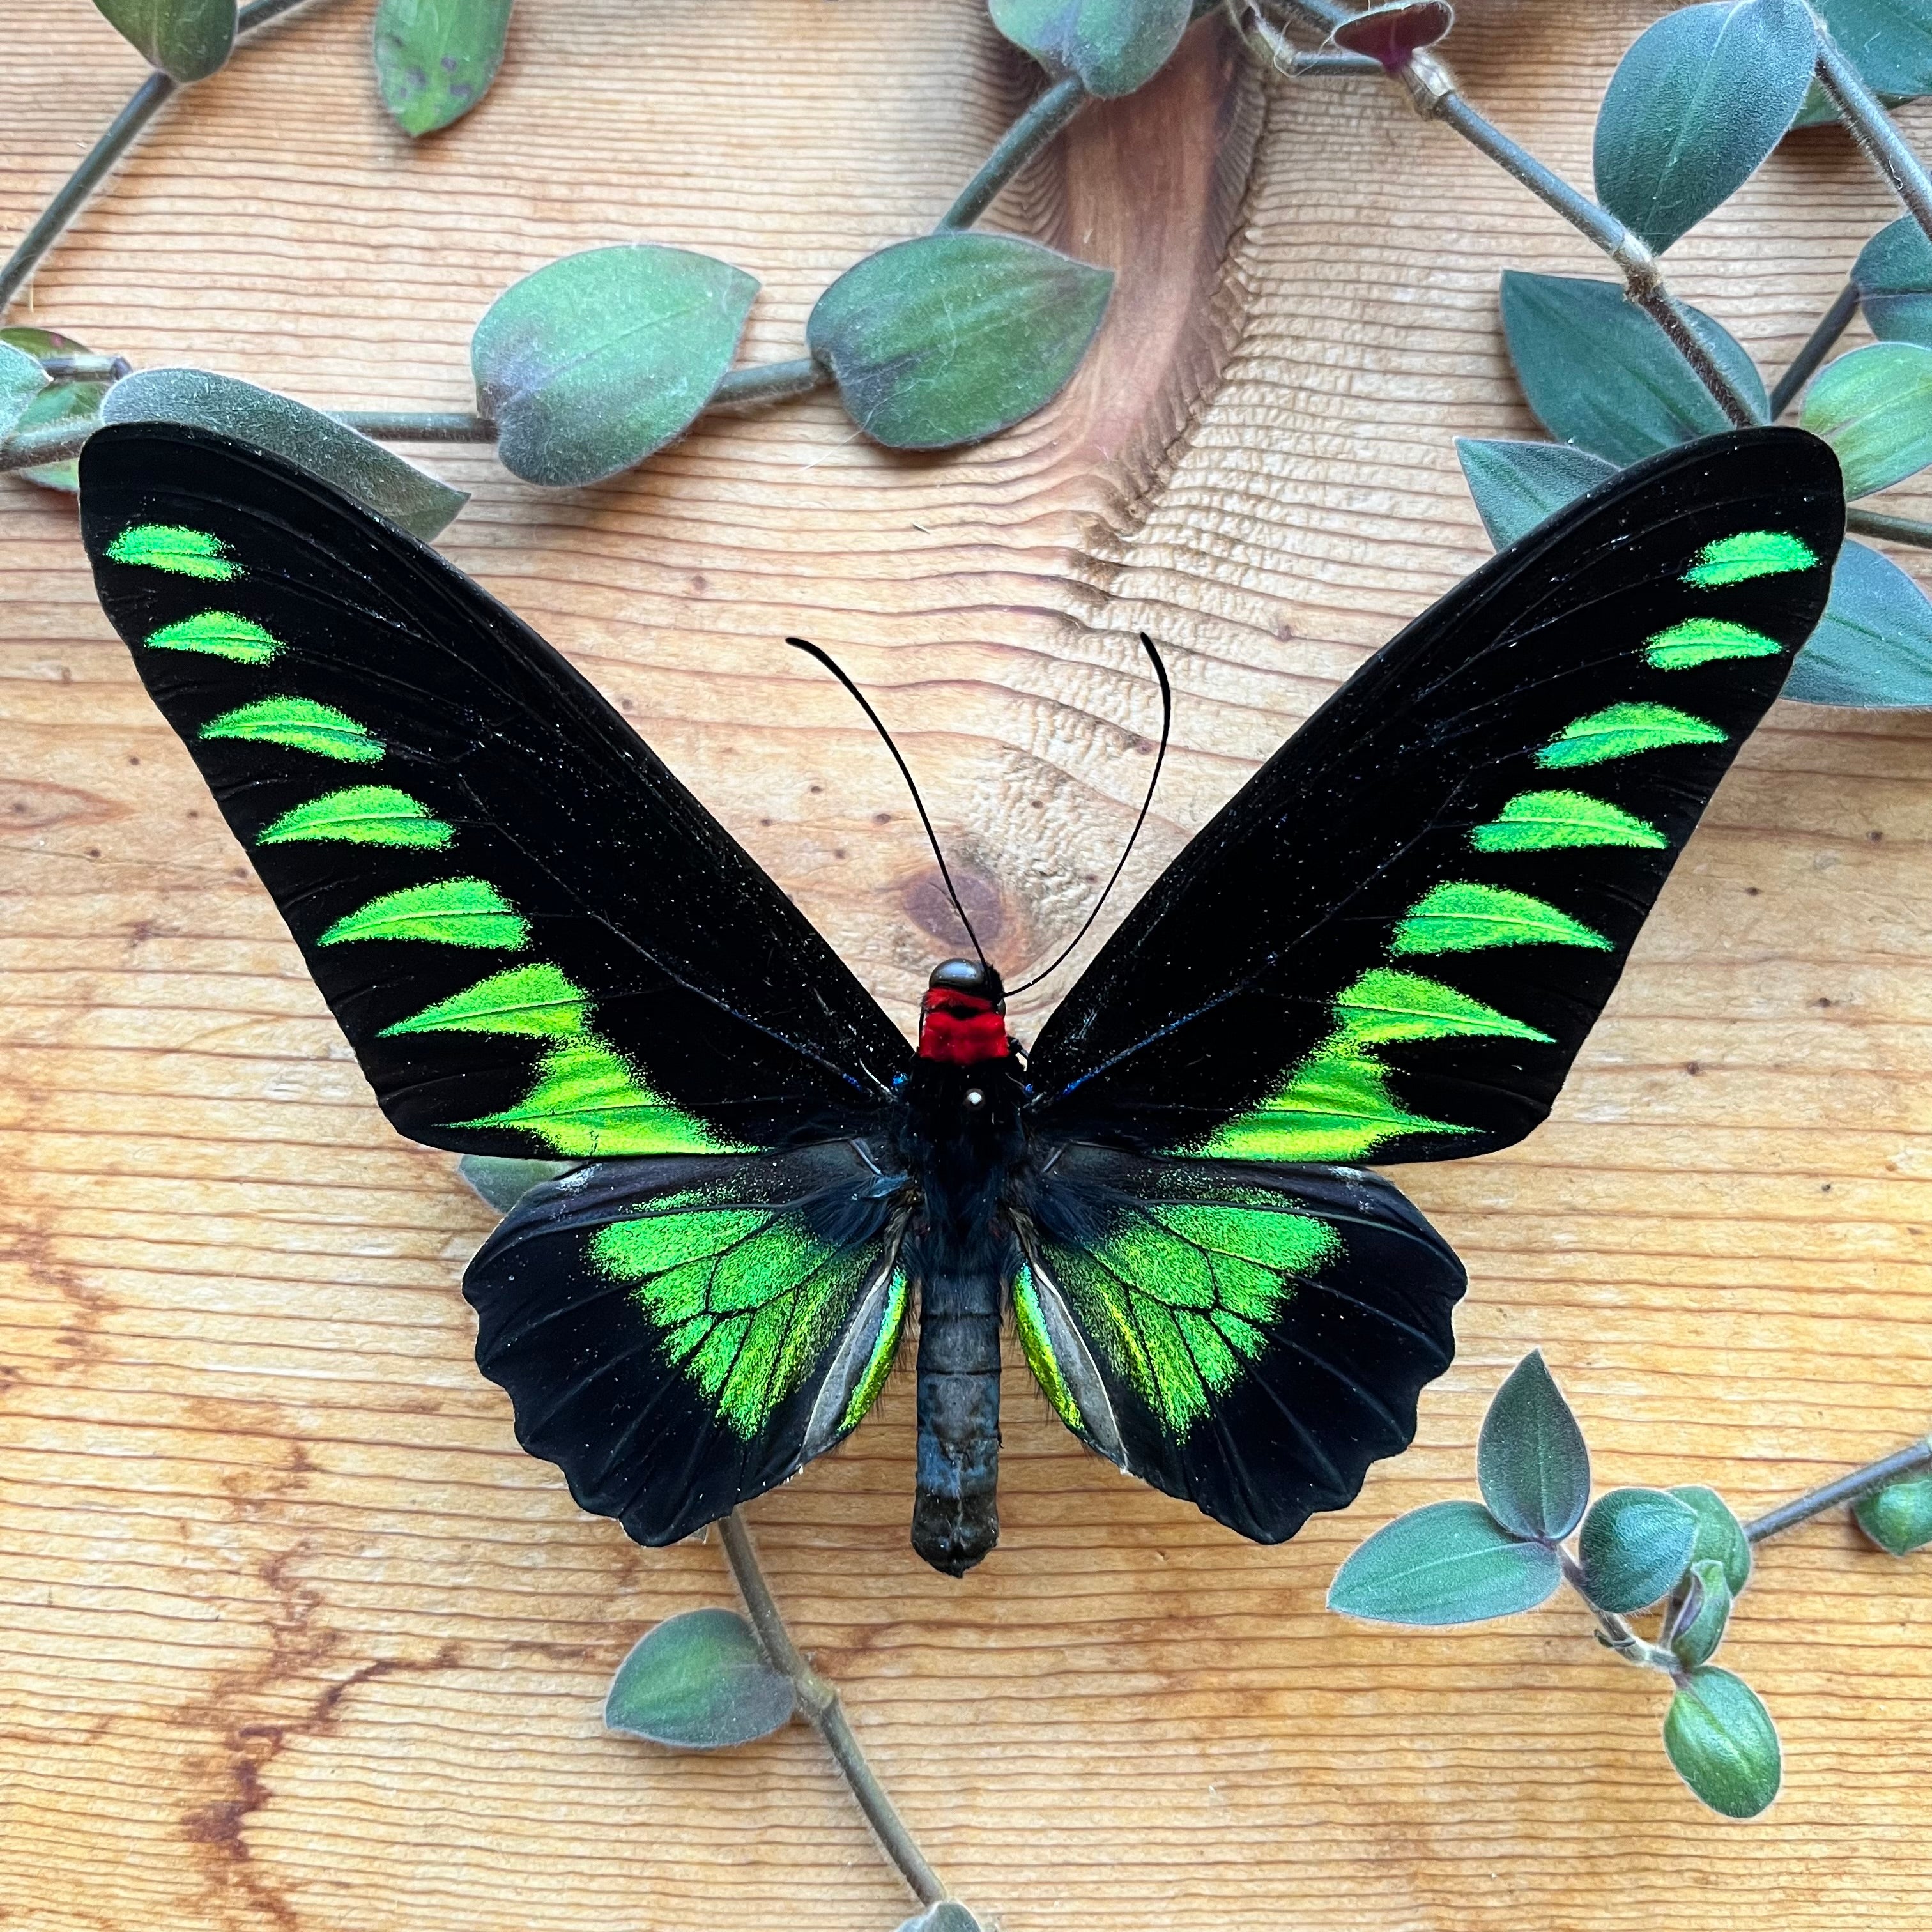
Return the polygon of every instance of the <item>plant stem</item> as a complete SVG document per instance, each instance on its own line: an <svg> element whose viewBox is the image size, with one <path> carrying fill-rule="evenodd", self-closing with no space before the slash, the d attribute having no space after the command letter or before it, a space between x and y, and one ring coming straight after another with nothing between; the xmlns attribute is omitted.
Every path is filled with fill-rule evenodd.
<svg viewBox="0 0 1932 1932"><path fill-rule="evenodd" d="M391 442L466 443L494 442L497 433L495 422L477 415L458 412L348 411L328 412L333 419L373 439Z"/></svg>
<svg viewBox="0 0 1932 1932"><path fill-rule="evenodd" d="M824 1741L885 1852L922 1905L934 1905L952 1896L923 1855L872 1769L848 1723L836 1689L815 1672L797 1648L784 1624L757 1558L748 1526L735 1509L719 1524L723 1547L750 1620L772 1666L789 1678L796 1688L799 1704Z"/></svg>
<svg viewBox="0 0 1932 1932"><path fill-rule="evenodd" d="M1370 56L1336 51L1310 51L1297 47L1260 14L1251 0L1223 0L1224 9L1235 32L1257 56L1264 58L1271 70L1288 77L1346 74L1382 74L1382 64Z"/></svg>
<svg viewBox="0 0 1932 1932"><path fill-rule="evenodd" d="M706 408L736 409L759 406L808 393L830 381L830 376L810 356L767 364L752 364L728 371L714 393Z"/></svg>
<svg viewBox="0 0 1932 1932"><path fill-rule="evenodd" d="M150 73L28 230L0 272L0 313L3 311L32 274L46 254L159 110L178 89L178 83L158 70ZM254 33L305 0L254 0L238 15L237 38Z"/></svg>
<svg viewBox="0 0 1932 1932"><path fill-rule="evenodd" d="M975 223L1003 189L1024 166L1073 118L1090 98L1078 76L1069 76L1054 83L1035 100L1010 128L937 224L938 232L963 229Z"/></svg>
<svg viewBox="0 0 1932 1932"><path fill-rule="evenodd" d="M1862 291L1856 281L1848 281L1818 322L1811 334L1777 382L1770 395L1769 418L1774 422L1786 410L1857 315Z"/></svg>
<svg viewBox="0 0 1932 1932"><path fill-rule="evenodd" d="M1674 1654L1642 1638L1623 1617L1600 1609L1592 1601L1584 1588L1581 1568L1568 1550L1556 1544L1564 1580L1590 1610L1602 1642L1628 1661L1640 1667L1659 1670L1675 1676L1682 1669Z"/></svg>
<svg viewBox="0 0 1932 1932"><path fill-rule="evenodd" d="M1932 1436L1906 1448L1868 1465L1778 1507L1744 1526L1747 1538L1755 1545L1838 1506L1851 1502L1898 1478L1932 1467Z"/></svg>
<svg viewBox="0 0 1932 1932"><path fill-rule="evenodd" d="M1855 506L1847 510L1846 527L1849 532L1876 537L1914 547L1932 548L1932 524L1858 508Z"/></svg>
<svg viewBox="0 0 1932 1932"><path fill-rule="evenodd" d="M1813 9L1817 35L1817 78L1868 159L1886 179L1929 241L1932 239L1932 179L1856 69L1836 44L1826 23Z"/></svg>
<svg viewBox="0 0 1932 1932"><path fill-rule="evenodd" d="M69 460L77 456L87 437L101 426L98 417L89 417L70 422L55 424L20 433L0 442L0 473L22 470Z"/></svg>

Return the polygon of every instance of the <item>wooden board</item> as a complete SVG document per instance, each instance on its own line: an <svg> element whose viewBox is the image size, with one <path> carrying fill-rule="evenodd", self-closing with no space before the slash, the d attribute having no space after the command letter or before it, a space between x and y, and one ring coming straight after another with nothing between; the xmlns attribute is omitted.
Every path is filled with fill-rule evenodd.
<svg viewBox="0 0 1932 1932"><path fill-rule="evenodd" d="M1896 1564L1821 1522L1769 1551L1726 1648L1784 1728L1788 1787L1752 1826L1715 1822L1688 1797L1659 1748L1660 1681L1619 1666L1570 1604L1485 1630L1411 1636L1329 1616L1322 1596L1342 1556L1399 1510L1468 1492L1474 1432L1508 1365L1544 1348L1582 1416L1601 1482L1714 1483L1747 1513L1922 1432L1932 1419L1932 722L1782 706L1717 800L1552 1119L1520 1150L1405 1184L1466 1256L1460 1360L1425 1399L1419 1444L1346 1515L1258 1550L1088 1456L1014 1365L998 1555L962 1583L926 1570L905 1544L912 1448L909 1386L842 1450L751 1512L778 1593L932 1856L1008 1932L1294 1924L1377 1931L1922 1925L1931 1853L1932 1562ZM409 1932L888 1928L908 1909L818 1750L796 1726L760 1746L679 1757L602 1734L609 1672L635 1636L676 1611L729 1600L715 1544L646 1552L578 1512L470 1363L471 1318L458 1292L489 1217L446 1158L390 1132L292 949L92 601L68 502L0 484L0 1924L10 1932ZM444 546L614 695L856 964L908 1016L946 922L896 780L844 699L778 643L802 628L841 653L903 735L1004 959L1043 957L1105 874L1145 770L1156 707L1132 643L1144 625L1166 644L1180 691L1176 748L1140 884L1284 732L1486 550L1454 464L1454 435L1532 433L1504 364L1495 313L1504 266L1600 273L1576 239L1373 80L1259 91L1204 38L1156 91L1082 122L1067 150L1007 197L1004 223L1120 270L1100 352L1048 416L963 456L904 461L871 448L825 398L693 437L608 486L556 496L508 481L482 452L425 453L477 496ZM916 232L1026 96L973 0L524 0L502 82L484 110L442 138L411 148L380 115L362 0L300 16L172 107L9 319L38 318L141 364L191 359L330 406L466 407L469 330L512 279L568 250L640 236L728 256L762 279L752 353L792 352L815 293L877 245ZM1842 136L1808 135L1670 258L1680 289L1775 368L1892 213ZM16 235L129 91L139 63L76 0L0 0L0 230ZM1452 50L1472 97L1574 180L1617 54L1657 6L1474 0Z"/></svg>

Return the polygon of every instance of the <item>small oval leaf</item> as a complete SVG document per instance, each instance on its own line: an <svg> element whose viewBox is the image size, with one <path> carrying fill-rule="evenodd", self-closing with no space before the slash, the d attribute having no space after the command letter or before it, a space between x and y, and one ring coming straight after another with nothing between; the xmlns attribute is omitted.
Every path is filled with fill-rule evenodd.
<svg viewBox="0 0 1932 1932"><path fill-rule="evenodd" d="M0 441L10 434L31 403L48 386L48 379L38 358L20 348L0 340Z"/></svg>
<svg viewBox="0 0 1932 1932"><path fill-rule="evenodd" d="M1657 325L1626 299L1620 284L1511 271L1502 278L1502 313L1509 352L1528 404L1551 434L1623 465L1696 436L1721 432L1732 425ZM1711 317L1687 308L1692 328L1762 422L1769 407L1762 377L1739 345Z"/></svg>
<svg viewBox="0 0 1932 1932"><path fill-rule="evenodd" d="M989 0L990 16L997 30L1057 74L1076 76L1088 93L1102 98L1134 92L1160 70L1177 47L1192 14L1192 0Z"/></svg>
<svg viewBox="0 0 1932 1932"><path fill-rule="evenodd" d="M1666 1641L1680 1663L1688 1668L1706 1664L1720 1642L1728 1622L1734 1601L1721 1562L1710 1559L1694 1562L1688 1574L1688 1592L1682 1614L1676 1620Z"/></svg>
<svg viewBox="0 0 1932 1932"><path fill-rule="evenodd" d="M1561 443L1457 438L1456 447L1467 484L1491 541L1498 550L1506 548L1571 501L1616 474L1618 465L1573 446Z"/></svg>
<svg viewBox="0 0 1932 1932"><path fill-rule="evenodd" d="M1860 498L1895 484L1932 463L1932 348L1892 340L1859 348L1833 361L1814 380L1801 412L1800 424L1830 442L1843 467L1847 499Z"/></svg>
<svg viewBox="0 0 1932 1932"><path fill-rule="evenodd" d="M164 368L137 372L112 386L101 403L103 422L158 421L195 424L221 433L284 458L428 542L446 527L468 500L468 493L452 488L369 439L299 402L242 381L190 368Z"/></svg>
<svg viewBox="0 0 1932 1932"><path fill-rule="evenodd" d="M1812 16L1802 0L1718 0L1670 14L1646 30L1624 55L1607 90L1595 128L1594 176L1598 201L1656 250L1664 250L1734 193L1767 158L1792 122L1810 84L1817 51Z"/></svg>
<svg viewBox="0 0 1932 1932"><path fill-rule="evenodd" d="M1727 1588L1733 1598L1742 1592L1751 1576L1754 1561L1751 1546L1739 1520L1716 1491L1702 1485L1674 1486L1670 1493L1692 1510L1699 1520L1689 1558L1692 1567L1701 1561L1716 1560L1723 1566Z"/></svg>
<svg viewBox="0 0 1932 1932"><path fill-rule="evenodd" d="M983 1932L982 1922L956 1900L946 1900L936 1904L899 1924L896 1932Z"/></svg>
<svg viewBox="0 0 1932 1932"><path fill-rule="evenodd" d="M1335 27L1330 37L1334 45L1343 51L1367 55L1390 74L1399 74L1416 51L1434 45L1448 35L1454 24L1454 11L1446 0L1396 0L1396 3L1373 8L1346 19Z"/></svg>
<svg viewBox="0 0 1932 1932"><path fill-rule="evenodd" d="M110 386L106 380L86 379L56 379L34 397L11 427L14 433L50 428L62 423L78 423L94 416ZM61 333L30 326L0 327L0 341L39 359L50 357L84 357L91 354L84 344ZM70 494L78 491L77 462L69 460L10 473L29 483Z"/></svg>
<svg viewBox="0 0 1932 1932"><path fill-rule="evenodd" d="M1561 1582L1560 1561L1554 1550L1542 1544L1518 1539L1504 1529L1480 1503L1452 1501L1429 1505L1398 1518L1373 1535L1348 1558L1336 1575L1327 1599L1331 1610L1368 1621L1435 1628L1482 1621L1531 1610L1547 1600Z"/></svg>
<svg viewBox="0 0 1932 1932"><path fill-rule="evenodd" d="M379 93L387 110L405 133L416 138L446 127L466 114L479 102L496 77L514 0L380 0L373 30L372 48Z"/></svg>
<svg viewBox="0 0 1932 1932"><path fill-rule="evenodd" d="M886 446L912 450L948 448L982 440L1034 414L1054 396L1076 371L1106 314L1113 275L1018 237L946 232L896 244L862 260L831 286L812 310L806 332L813 358L832 375L848 411L867 434Z"/></svg>
<svg viewBox="0 0 1932 1932"><path fill-rule="evenodd" d="M1663 1727L1666 1748L1672 1764L1702 1802L1722 1815L1741 1820L1757 1816L1776 1798L1781 1781L1781 1752L1776 1730L1762 1702L1742 1680L1722 1668L1706 1665L1694 1670L1672 1700Z"/></svg>
<svg viewBox="0 0 1932 1932"><path fill-rule="evenodd" d="M481 412L498 424L500 460L524 480L554 488L592 484L628 470L681 434L702 410L730 365L760 284L745 272L706 255L650 244L592 249L553 262L514 284L493 303L472 337L472 361Z"/></svg>
<svg viewBox="0 0 1932 1932"><path fill-rule="evenodd" d="M1591 1601L1603 1610L1622 1614L1642 1609L1663 1598L1684 1574L1698 1533L1699 1516L1690 1507L1666 1492L1628 1486L1612 1491L1598 1500L1584 1519L1579 1543L1584 1590Z"/></svg>
<svg viewBox="0 0 1932 1932"><path fill-rule="evenodd" d="M1853 1508L1860 1528L1880 1548L1899 1557L1932 1544L1932 1473L1904 1478L1858 1499Z"/></svg>
<svg viewBox="0 0 1932 1932"><path fill-rule="evenodd" d="M1835 41L1875 92L1892 97L1889 105L1932 90L1932 8L1924 0L1816 0L1817 8Z"/></svg>
<svg viewBox="0 0 1932 1932"><path fill-rule="evenodd" d="M1551 1376L1539 1350L1524 1357L1501 1386L1486 1412L1478 1443L1478 1481L1489 1509L1504 1528L1521 1536L1560 1541L1575 1528L1589 1501L1590 1463L1584 1439L1574 1413Z"/></svg>
<svg viewBox="0 0 1932 1932"><path fill-rule="evenodd" d="M1874 334L1882 340L1904 340L1932 346L1932 244L1910 215L1900 218L1877 232L1859 253L1850 278L1859 292L1863 314Z"/></svg>
<svg viewBox="0 0 1932 1932"><path fill-rule="evenodd" d="M1932 605L1912 577L1888 558L1862 543L1847 539L1840 550L1827 609L1796 659L1782 694L1793 701L1863 708L1922 708L1932 706Z"/></svg>
<svg viewBox="0 0 1932 1932"><path fill-rule="evenodd" d="M178 82L190 84L208 77L225 65L235 43L238 0L94 0L98 10L150 63Z"/></svg>
<svg viewBox="0 0 1932 1932"><path fill-rule="evenodd" d="M708 1749L746 1743L769 1735L790 1720L796 1706L791 1680L770 1666L749 1623L737 1612L710 1607L673 1616L648 1633L626 1658L614 1678L604 1713L607 1727L678 1747Z"/></svg>

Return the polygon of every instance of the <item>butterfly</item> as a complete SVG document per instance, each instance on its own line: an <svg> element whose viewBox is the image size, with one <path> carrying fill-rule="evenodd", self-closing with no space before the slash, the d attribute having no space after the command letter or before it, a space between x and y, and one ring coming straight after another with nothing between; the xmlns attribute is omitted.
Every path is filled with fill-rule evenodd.
<svg viewBox="0 0 1932 1932"><path fill-rule="evenodd" d="M1251 1539L1273 1543L1355 1497L1369 1466L1412 1440L1420 1390L1448 1366L1465 1272L1450 1246L1388 1180L1363 1166L1474 1156L1516 1142L1544 1118L1683 844L1824 608L1844 518L1840 472L1825 444L1796 429L1746 429L1677 448L1624 471L1495 558L1404 630L1328 700L1188 844L1126 916L1024 1052L1007 1030L1001 974L982 957L937 964L911 1044L802 915L584 678L523 623L424 546L280 460L200 429L148 424L104 429L82 458L82 525L101 602L277 903L392 1123L434 1148L576 1165L522 1196L467 1268L481 1368L509 1394L520 1441L562 1468L578 1500L649 1545L677 1540L783 1480L848 1435L874 1402L917 1302L915 1549L958 1576L994 1546L1002 1319L1060 1420L1090 1449Z"/></svg>

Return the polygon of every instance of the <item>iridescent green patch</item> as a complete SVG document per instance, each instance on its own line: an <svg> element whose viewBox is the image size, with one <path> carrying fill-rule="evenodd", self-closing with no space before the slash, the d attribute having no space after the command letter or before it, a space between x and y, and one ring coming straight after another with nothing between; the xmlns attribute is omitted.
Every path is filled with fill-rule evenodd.
<svg viewBox="0 0 1932 1932"><path fill-rule="evenodd" d="M149 648L196 652L250 664L264 664L274 658L281 648L280 640L254 621L232 613L211 610L161 627L148 634L145 641Z"/></svg>
<svg viewBox="0 0 1932 1932"><path fill-rule="evenodd" d="M1807 543L1794 535L1775 531L1749 531L1705 544L1681 580L1700 588L1715 588L1766 576L1816 568L1820 560Z"/></svg>
<svg viewBox="0 0 1932 1932"><path fill-rule="evenodd" d="M1729 621L1706 617L1692 617L1653 635L1647 642L1646 659L1654 669L1672 670L1692 668L1711 661L1779 655L1784 648L1778 640L1750 627Z"/></svg>
<svg viewBox="0 0 1932 1932"><path fill-rule="evenodd" d="M242 574L240 566L228 558L223 541L212 533L182 526L163 524L142 524L126 529L107 546L105 554L117 563L150 568L205 580L224 582Z"/></svg>
<svg viewBox="0 0 1932 1932"><path fill-rule="evenodd" d="M1126 1206L1090 1250L1048 1244L1044 1256L1089 1338L1174 1435L1184 1436L1236 1382L1244 1364L1257 1359L1268 1346L1271 1327L1302 1277L1317 1273L1343 1253L1342 1238L1331 1225L1256 1192L1241 1202ZM1041 1382L1060 1407L1047 1375Z"/></svg>
<svg viewBox="0 0 1932 1932"><path fill-rule="evenodd" d="M1471 882L1447 882L1430 890L1401 920L1390 945L1396 954L1432 954L1538 944L1568 945L1612 950L1613 942L1540 899L1529 895Z"/></svg>
<svg viewBox="0 0 1932 1932"><path fill-rule="evenodd" d="M1477 850L1492 853L1604 846L1668 849L1667 837L1647 822L1606 802L1572 790L1526 792L1508 801L1494 820L1472 829L1470 842Z"/></svg>
<svg viewBox="0 0 1932 1932"><path fill-rule="evenodd" d="M519 1105L487 1116L450 1124L453 1126L520 1130L535 1135L560 1156L575 1159L616 1158L668 1154L742 1151L714 1135L698 1120L664 1100L624 1058L590 1034L546 1053L535 1085Z"/></svg>
<svg viewBox="0 0 1932 1932"><path fill-rule="evenodd" d="M1393 969L1378 968L1366 972L1334 1000L1333 1009L1348 1043L1358 1048L1384 1042L1474 1036L1509 1037L1549 1044L1551 1036L1438 981Z"/></svg>
<svg viewBox="0 0 1932 1932"><path fill-rule="evenodd" d="M1388 1092L1388 1071L1344 1032L1330 1037L1298 1067L1279 1090L1255 1108L1224 1124L1192 1152L1210 1157L1299 1162L1352 1161L1364 1158L1382 1144L1406 1135L1458 1133L1467 1129L1408 1112Z"/></svg>
<svg viewBox="0 0 1932 1932"><path fill-rule="evenodd" d="M1547 770L1592 765L1658 749L1684 745L1726 742L1726 734L1718 726L1666 705L1635 701L1612 705L1568 725L1536 754L1535 763Z"/></svg>
<svg viewBox="0 0 1932 1932"><path fill-rule="evenodd" d="M196 736L202 740L230 740L272 744L346 762L368 763L380 760L386 752L382 742L350 716L334 707L308 699L290 696L270 698L236 708L202 725Z"/></svg>
<svg viewBox="0 0 1932 1932"><path fill-rule="evenodd" d="M506 970L381 1030L383 1036L447 1030L512 1034L563 1039L581 1034L586 1022L588 996L554 965L539 964Z"/></svg>
<svg viewBox="0 0 1932 1932"><path fill-rule="evenodd" d="M1077 1432L1084 1432L1084 1419L1052 1348L1040 1299L1038 1288L1030 1267L1022 1262L1013 1286L1013 1302L1016 1328L1024 1358L1047 1399L1063 1423Z"/></svg>
<svg viewBox="0 0 1932 1932"><path fill-rule="evenodd" d="M529 924L484 879L467 878L406 888L380 896L328 927L316 943L322 946L373 940L409 940L487 950L518 951L528 942Z"/></svg>
<svg viewBox="0 0 1932 1932"><path fill-rule="evenodd" d="M892 1368L908 1305L908 1283L903 1269L895 1268L890 1280L880 1326L866 1363L840 1420L842 1433L856 1426L875 1401Z"/></svg>
<svg viewBox="0 0 1932 1932"><path fill-rule="evenodd" d="M878 1256L878 1244L836 1248L818 1238L802 1218L763 1208L680 1208L616 1222L598 1231L590 1244L591 1264L608 1279L633 1284L632 1301L658 1334L664 1357L685 1372L727 1426L747 1441L757 1436L831 1348L851 1313ZM899 1284L898 1316L904 1317L904 1284Z"/></svg>
<svg viewBox="0 0 1932 1932"><path fill-rule="evenodd" d="M257 845L322 842L440 850L448 846L454 836L454 829L412 796L390 786L359 786L341 789L295 807L280 815L257 836Z"/></svg>

